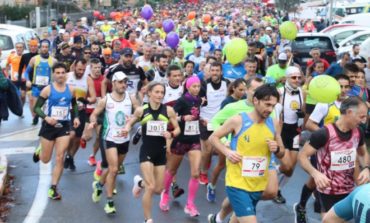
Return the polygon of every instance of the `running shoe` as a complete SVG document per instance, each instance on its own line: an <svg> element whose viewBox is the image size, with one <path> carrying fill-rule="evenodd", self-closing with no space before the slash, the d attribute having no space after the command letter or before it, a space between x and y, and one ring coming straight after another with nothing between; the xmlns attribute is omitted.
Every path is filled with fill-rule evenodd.
<svg viewBox="0 0 370 223"><path fill-rule="evenodd" d="M88 164L91 166L96 166L97 163L94 155L90 155L88 160Z"/></svg>
<svg viewBox="0 0 370 223"><path fill-rule="evenodd" d="M64 165L64 169L65 169L69 168L70 164L70 159L72 158L68 155L65 156Z"/></svg>
<svg viewBox="0 0 370 223"><path fill-rule="evenodd" d="M92 197L93 202L95 202L96 203L100 201L102 192L103 192L102 189L102 188L99 183L98 181L94 181L92 185L93 190Z"/></svg>
<svg viewBox="0 0 370 223"><path fill-rule="evenodd" d="M101 162L97 162L97 163L94 173L94 180L96 181L100 181L100 180L102 173Z"/></svg>
<svg viewBox="0 0 370 223"><path fill-rule="evenodd" d="M124 164L121 164L119 167L118 174L122 175L125 174L125 169Z"/></svg>
<svg viewBox="0 0 370 223"><path fill-rule="evenodd" d="M134 136L132 141L133 145L136 145L140 140L142 134L142 130L141 127L139 127L136 132Z"/></svg>
<svg viewBox="0 0 370 223"><path fill-rule="evenodd" d="M107 202L104 208L106 214L114 214L116 213L116 209L114 203L115 202Z"/></svg>
<svg viewBox="0 0 370 223"><path fill-rule="evenodd" d="M209 214L207 218L208 219L208 223L217 223L216 218L217 215L215 214Z"/></svg>
<svg viewBox="0 0 370 223"><path fill-rule="evenodd" d="M273 200L275 203L280 204L285 204L286 202L286 200L282 195L279 189L278 194Z"/></svg>
<svg viewBox="0 0 370 223"><path fill-rule="evenodd" d="M295 203L293 207L293 209L295 216L295 223L307 223L306 211L304 207L303 209L300 204L299 206L299 203Z"/></svg>
<svg viewBox="0 0 370 223"><path fill-rule="evenodd" d="M207 174L201 173L200 172L199 179L199 183L202 185L207 185L209 181L208 182L208 178Z"/></svg>
<svg viewBox="0 0 370 223"><path fill-rule="evenodd" d="M36 149L33 155L33 162L37 163L38 161L39 163L40 158L39 157L41 150L41 143Z"/></svg>
<svg viewBox="0 0 370 223"><path fill-rule="evenodd" d="M164 192L165 191L162 191L159 204L161 210L164 211L169 211L170 207L169 206L170 198L169 194Z"/></svg>
<svg viewBox="0 0 370 223"><path fill-rule="evenodd" d="M51 187L48 191L48 197L53 200L61 200L61 196L57 191L56 189L52 188Z"/></svg>
<svg viewBox="0 0 370 223"><path fill-rule="evenodd" d="M172 182L174 183L171 183L171 189L173 198L177 198L181 196L183 193L184 195L184 189L180 188L176 182Z"/></svg>
<svg viewBox="0 0 370 223"><path fill-rule="evenodd" d="M153 223L153 220L151 219L147 219L149 220L145 220L144 223Z"/></svg>
<svg viewBox="0 0 370 223"><path fill-rule="evenodd" d="M210 184L208 184L207 187L207 200L210 202L215 202L216 196L215 191L215 187Z"/></svg>
<svg viewBox="0 0 370 223"><path fill-rule="evenodd" d="M86 140L81 138L80 141L80 146L83 150L84 149L86 148L86 144L87 144Z"/></svg>
<svg viewBox="0 0 370 223"><path fill-rule="evenodd" d="M117 193L117 189L115 187L113 190L113 195L116 195Z"/></svg>
<svg viewBox="0 0 370 223"><path fill-rule="evenodd" d="M200 215L200 214L197 209L195 205L191 205L187 204L184 209L184 212L189 215L191 216L189 217L196 217Z"/></svg>
<svg viewBox="0 0 370 223"><path fill-rule="evenodd" d="M70 156L70 161L69 159L70 164L69 162L69 168L71 171L75 171L76 169L76 167L74 163L74 158Z"/></svg>
<svg viewBox="0 0 370 223"><path fill-rule="evenodd" d="M136 175L133 180L134 183L132 191L133 195L135 198L139 198L142 188L139 186L139 182L142 181L142 177L140 175Z"/></svg>

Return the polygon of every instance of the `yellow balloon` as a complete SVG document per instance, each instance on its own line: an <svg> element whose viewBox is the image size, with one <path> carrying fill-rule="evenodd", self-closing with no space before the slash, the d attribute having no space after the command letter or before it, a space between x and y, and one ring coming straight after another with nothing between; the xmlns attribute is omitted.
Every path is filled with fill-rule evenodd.
<svg viewBox="0 0 370 223"><path fill-rule="evenodd" d="M224 47L227 60L230 64L235 65L241 62L246 58L248 50L248 46L245 40L240 38L235 38L231 40L230 40Z"/></svg>
<svg viewBox="0 0 370 223"><path fill-rule="evenodd" d="M328 75L320 75L318 76L313 78L309 85L309 93L312 98L318 102L325 103L331 103L335 101L337 99L341 92L339 83L336 79Z"/></svg>
<svg viewBox="0 0 370 223"><path fill-rule="evenodd" d="M279 30L282 38L289 40L294 40L296 38L298 31L297 27L293 22L289 21L285 21L280 25Z"/></svg>

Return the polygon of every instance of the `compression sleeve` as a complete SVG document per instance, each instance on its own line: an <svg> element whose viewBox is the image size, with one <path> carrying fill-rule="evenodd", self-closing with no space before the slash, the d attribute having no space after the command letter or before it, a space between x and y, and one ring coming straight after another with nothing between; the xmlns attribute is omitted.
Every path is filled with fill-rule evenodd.
<svg viewBox="0 0 370 223"><path fill-rule="evenodd" d="M47 99L46 99L41 96L39 96L36 102L36 104L34 108L34 112L40 117L43 119L45 119L46 116L42 109L42 108L45 103Z"/></svg>
<svg viewBox="0 0 370 223"><path fill-rule="evenodd" d="M72 98L72 102L71 100L72 106L72 110L75 118L78 118L79 116L78 107L77 103L76 98Z"/></svg>
<svg viewBox="0 0 370 223"><path fill-rule="evenodd" d="M216 130L221 127L222 124L229 118L233 116L235 112L233 111L232 107L228 106L226 106L218 112L216 114L212 119L211 122L213 129ZM223 137L221 140L221 142L225 143L227 141L231 141L231 136L229 133L228 137Z"/></svg>
<svg viewBox="0 0 370 223"><path fill-rule="evenodd" d="M30 80L30 76L29 76L32 71L33 68L29 65L27 65L27 67L24 73L24 75L27 81L28 80L29 81Z"/></svg>

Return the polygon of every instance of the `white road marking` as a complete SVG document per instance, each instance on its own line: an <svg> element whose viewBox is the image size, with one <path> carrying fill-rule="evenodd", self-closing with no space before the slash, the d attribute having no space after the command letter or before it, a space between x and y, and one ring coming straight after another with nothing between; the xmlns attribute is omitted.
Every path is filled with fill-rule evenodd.
<svg viewBox="0 0 370 223"><path fill-rule="evenodd" d="M35 151L35 147L16 147L14 148L7 148L5 149L1 148L0 150L0 154L5 155L11 155L26 154L30 154L34 152Z"/></svg>
<svg viewBox="0 0 370 223"><path fill-rule="evenodd" d="M35 126L33 127L32 127L16 131L13 131L13 132L0 135L0 139L6 138L12 136L22 133L29 132L38 132L38 131L40 128L40 126Z"/></svg>

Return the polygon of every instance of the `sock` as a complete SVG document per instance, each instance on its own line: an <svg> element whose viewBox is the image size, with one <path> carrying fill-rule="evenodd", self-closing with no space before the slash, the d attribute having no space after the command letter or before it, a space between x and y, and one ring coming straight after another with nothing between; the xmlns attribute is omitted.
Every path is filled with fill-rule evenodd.
<svg viewBox="0 0 370 223"><path fill-rule="evenodd" d="M165 171L164 184L164 191L167 195L169 192L169 191L173 178L173 177L168 170Z"/></svg>
<svg viewBox="0 0 370 223"><path fill-rule="evenodd" d="M108 205L112 207L114 204L113 198L111 197L107 197L107 201Z"/></svg>
<svg viewBox="0 0 370 223"><path fill-rule="evenodd" d="M302 208L305 208L306 206L306 204L313 191L309 188L308 188L306 184L305 184L302 189L301 194L301 196L299 204Z"/></svg>
<svg viewBox="0 0 370 223"><path fill-rule="evenodd" d="M100 181L97 183L97 188L100 189L102 189L104 187L104 183L103 185Z"/></svg>
<svg viewBox="0 0 370 223"><path fill-rule="evenodd" d="M194 205L194 202L196 195L197 192L199 187L199 183L198 179L192 178L190 178L188 185L188 197L187 204Z"/></svg>
<svg viewBox="0 0 370 223"><path fill-rule="evenodd" d="M216 214L216 220L215 218L216 222L217 223L222 223L223 220L221 219L219 213Z"/></svg>
<svg viewBox="0 0 370 223"><path fill-rule="evenodd" d="M211 183L208 184L210 188L214 190L215 188L215 186Z"/></svg>
<svg viewBox="0 0 370 223"><path fill-rule="evenodd" d="M51 187L50 188L54 190L56 190L57 185L56 187L56 185L51 185Z"/></svg>
<svg viewBox="0 0 370 223"><path fill-rule="evenodd" d="M290 178L291 177L288 177L282 174L279 178L279 187L281 188L285 186L288 182Z"/></svg>

